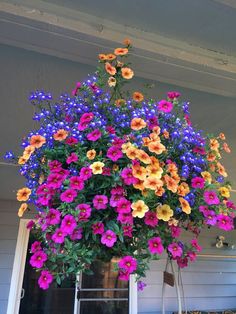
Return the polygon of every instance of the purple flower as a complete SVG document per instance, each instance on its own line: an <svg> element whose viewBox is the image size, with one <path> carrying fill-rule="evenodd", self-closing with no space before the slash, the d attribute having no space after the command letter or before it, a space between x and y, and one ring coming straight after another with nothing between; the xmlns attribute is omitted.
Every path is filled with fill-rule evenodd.
<svg viewBox="0 0 236 314"><path fill-rule="evenodd" d="M191 185L193 188L197 188L202 189L204 188L205 180L203 178L199 177L196 177L191 180Z"/></svg>
<svg viewBox="0 0 236 314"><path fill-rule="evenodd" d="M91 141L97 141L102 135L102 134L99 129L96 129L87 135L87 139Z"/></svg>
<svg viewBox="0 0 236 314"><path fill-rule="evenodd" d="M71 235L70 234L70 239L74 241L76 240L80 240L81 239L83 235L82 236L83 229L81 228L77 228L79 229L74 229Z"/></svg>
<svg viewBox="0 0 236 314"><path fill-rule="evenodd" d="M137 286L138 291L143 291L144 289L147 285L142 281L138 281Z"/></svg>
<svg viewBox="0 0 236 314"><path fill-rule="evenodd" d="M234 227L232 218L223 214L221 214L217 216L217 226L221 229L228 231L232 230Z"/></svg>
<svg viewBox="0 0 236 314"><path fill-rule="evenodd" d="M91 215L92 210L90 206L91 205L85 204L81 204L77 205L76 209L79 210L79 214L78 217L80 222L84 221L84 222L88 221L88 219Z"/></svg>

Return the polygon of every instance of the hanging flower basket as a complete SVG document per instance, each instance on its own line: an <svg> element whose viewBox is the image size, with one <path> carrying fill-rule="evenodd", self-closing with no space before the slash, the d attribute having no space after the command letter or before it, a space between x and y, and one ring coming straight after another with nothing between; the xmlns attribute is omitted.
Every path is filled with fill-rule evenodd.
<svg viewBox="0 0 236 314"><path fill-rule="evenodd" d="M109 261L114 257L118 258L117 266L120 280L128 280L130 274L137 274L137 279L145 276L150 260L158 259L164 251L182 267L195 260L197 252L201 250L196 240L203 226L216 226L225 230L232 230L235 213L235 206L230 200L230 185L226 180L227 174L220 160L222 150L230 151L222 133L217 137L205 135L191 125L188 103L180 101L180 94L176 92L169 92L166 99L155 100L146 98L143 92L124 90L125 85L134 75L127 58L131 47L130 42L126 39L124 48L116 48L113 53L99 55L100 66L95 74L83 82L77 84L71 95L62 95L58 101L53 101L51 94L36 90L29 98L37 111L33 119L39 122L39 128L29 133L22 144L24 148L23 155L16 160L21 166L20 172L26 179L26 186L18 190L16 199L22 203L19 210L19 217L29 207L34 205L39 213L27 226L34 229L37 241L32 244L30 264L40 272L38 283L42 289L47 289L50 283L55 279L58 284L67 276L81 272L91 273L89 266L94 260ZM192 233L192 240L188 243L181 242L181 233L183 229ZM15 158L11 152L5 156L10 160Z"/></svg>

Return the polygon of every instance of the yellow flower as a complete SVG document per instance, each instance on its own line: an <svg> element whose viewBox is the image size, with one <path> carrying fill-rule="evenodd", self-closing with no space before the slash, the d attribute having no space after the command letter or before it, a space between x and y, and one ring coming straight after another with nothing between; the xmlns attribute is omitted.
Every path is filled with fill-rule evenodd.
<svg viewBox="0 0 236 314"><path fill-rule="evenodd" d="M21 156L20 158L19 156L18 163L20 165L24 165L27 161L29 159L24 156Z"/></svg>
<svg viewBox="0 0 236 314"><path fill-rule="evenodd" d="M210 173L206 171L202 172L201 173L201 174L204 180L208 182L210 185L212 181L212 177Z"/></svg>
<svg viewBox="0 0 236 314"><path fill-rule="evenodd" d="M122 152L125 153L126 153L126 151L130 148L135 147L129 142L122 144Z"/></svg>
<svg viewBox="0 0 236 314"><path fill-rule="evenodd" d="M180 196L179 201L181 205L182 211L187 214L190 214L191 212L191 208L188 202L188 201L181 197Z"/></svg>
<svg viewBox="0 0 236 314"><path fill-rule="evenodd" d="M226 187L222 187L218 189L220 193L223 197L228 198L230 197L230 190Z"/></svg>
<svg viewBox="0 0 236 314"><path fill-rule="evenodd" d="M116 79L115 78L111 76L110 78L109 76L108 83L109 87L115 87L116 85Z"/></svg>
<svg viewBox="0 0 236 314"><path fill-rule="evenodd" d="M132 165L132 173L134 177L139 179L140 180L144 180L146 177L146 168L143 167L138 165L134 165L133 167Z"/></svg>
<svg viewBox="0 0 236 314"><path fill-rule="evenodd" d="M31 190L29 188L25 187L23 188L18 190L17 193L17 200L20 201L26 201L28 200L31 193Z"/></svg>
<svg viewBox="0 0 236 314"><path fill-rule="evenodd" d="M151 162L151 160L148 154L144 151L140 149L138 149L137 152L137 158L142 162L145 164L150 164Z"/></svg>
<svg viewBox="0 0 236 314"><path fill-rule="evenodd" d="M145 188L148 189L154 190L154 191L163 186L163 181L153 176L146 178L143 183Z"/></svg>
<svg viewBox="0 0 236 314"><path fill-rule="evenodd" d="M134 217L143 218L146 212L150 211L149 210L148 206L145 204L143 200L139 200L136 202L132 203L131 208L133 209L132 216Z"/></svg>
<svg viewBox="0 0 236 314"><path fill-rule="evenodd" d="M24 213L27 209L28 207L27 203L22 203L18 211L18 216L21 217L22 217Z"/></svg>
<svg viewBox="0 0 236 314"><path fill-rule="evenodd" d="M125 153L129 159L133 160L136 159L137 155L137 153L138 149L134 146L133 145L131 146L127 149L126 149Z"/></svg>
<svg viewBox="0 0 236 314"><path fill-rule="evenodd" d="M86 155L89 160L93 160L96 156L96 152L93 148L92 150L87 151Z"/></svg>
<svg viewBox="0 0 236 314"><path fill-rule="evenodd" d="M157 217L159 220L168 221L169 221L171 217L172 217L174 213L172 209L171 209L169 205L165 204L164 205L158 206L156 210Z"/></svg>
<svg viewBox="0 0 236 314"><path fill-rule="evenodd" d="M26 155L24 154L29 155L30 155L35 151L35 147L34 147L30 145L29 145L26 147L25 148L23 155Z"/></svg>
<svg viewBox="0 0 236 314"><path fill-rule="evenodd" d="M102 162L94 162L94 163L90 165L90 167L92 170L93 174L102 174L103 171L103 167L106 165Z"/></svg>
<svg viewBox="0 0 236 314"><path fill-rule="evenodd" d="M149 167L148 165L146 169L147 171L147 175L148 173L149 177L154 177L158 179L160 179L162 176L163 170L158 164L157 166L149 165Z"/></svg>

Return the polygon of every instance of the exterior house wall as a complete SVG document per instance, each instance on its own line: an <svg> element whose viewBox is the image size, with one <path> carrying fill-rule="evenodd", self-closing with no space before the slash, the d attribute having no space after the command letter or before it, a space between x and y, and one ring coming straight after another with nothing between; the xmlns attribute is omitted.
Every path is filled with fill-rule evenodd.
<svg viewBox="0 0 236 314"><path fill-rule="evenodd" d="M0 124L0 134L4 134L0 139L1 155L7 150L12 149L17 150L20 139L35 125L31 120L34 108L27 104L27 97L30 91L36 88L50 90L57 96L62 91L70 91L76 81L83 78L95 69L88 66L27 51L6 46L0 45L0 56L2 83L0 88L1 102L1 113L5 115ZM236 308L236 260L208 260L202 259L183 271L183 279L187 305L193 309L205 309ZM7 304L19 222L17 215L18 203L7 199L14 199L16 189L23 185L23 181L16 175L17 171L14 167L0 167L0 260L0 314L6 314ZM139 293L138 305L139 313L159 313L161 309L161 298L162 272L165 266L165 260L152 263L146 279L147 287L144 291ZM229 106L228 117L235 105L232 99L181 89L188 99L195 99L195 103L204 104L205 98L212 108L219 108L222 103ZM201 242L204 248L204 253L229 254L236 254L236 251L221 251L213 249L211 245L218 234L223 234L222 231L213 231L203 234ZM175 292L174 288L166 288L166 311L176 310ZM157 94L163 96L166 91L179 88L157 82L155 90L150 91L153 95ZM201 113L196 106L193 106L193 111L201 124ZM236 243L236 233L232 232L227 238ZM213 122L208 126L212 131L221 127ZM142 80L136 79L133 84L140 89L142 85ZM216 118L212 115L212 119Z"/></svg>

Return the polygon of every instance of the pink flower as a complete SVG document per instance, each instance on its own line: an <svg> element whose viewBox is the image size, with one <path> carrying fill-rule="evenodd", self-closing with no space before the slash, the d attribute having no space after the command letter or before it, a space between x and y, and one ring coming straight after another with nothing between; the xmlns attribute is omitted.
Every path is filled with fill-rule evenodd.
<svg viewBox="0 0 236 314"><path fill-rule="evenodd" d="M66 139L65 142L66 144L71 146L77 144L78 142L78 140L74 137L70 137Z"/></svg>
<svg viewBox="0 0 236 314"><path fill-rule="evenodd" d="M121 173L121 176L125 184L128 185L136 184L138 181L138 179L134 177L132 173L132 169L130 168L124 168Z"/></svg>
<svg viewBox="0 0 236 314"><path fill-rule="evenodd" d="M171 233L172 237L174 238L178 238L180 236L181 232L181 228L177 226L172 225L171 227L170 225Z"/></svg>
<svg viewBox="0 0 236 314"><path fill-rule="evenodd" d="M55 172L56 170L56 172L61 169L62 169L62 163L56 160L52 160L54 161L50 161L48 164L49 168L51 172Z"/></svg>
<svg viewBox="0 0 236 314"><path fill-rule="evenodd" d="M103 234L104 232L104 224L101 222L96 222L98 223L94 223L92 226L93 234Z"/></svg>
<svg viewBox="0 0 236 314"><path fill-rule="evenodd" d="M195 252L191 251L189 251L188 250L187 255L189 258L191 262L192 260L192 262L196 260L196 256L197 257Z"/></svg>
<svg viewBox="0 0 236 314"><path fill-rule="evenodd" d="M205 155L206 153L205 149L201 147L194 147L193 150L194 153L197 153L201 155Z"/></svg>
<svg viewBox="0 0 236 314"><path fill-rule="evenodd" d="M123 187L119 186L116 187L111 189L111 194L114 195L122 195L123 196L125 191Z"/></svg>
<svg viewBox="0 0 236 314"><path fill-rule="evenodd" d="M188 261L187 257L181 258L178 257L176 260L179 267L182 268L189 266L188 265Z"/></svg>
<svg viewBox="0 0 236 314"><path fill-rule="evenodd" d="M205 180L203 178L199 177L196 177L192 179L191 181L191 185L194 189L195 188L203 189L205 184Z"/></svg>
<svg viewBox="0 0 236 314"><path fill-rule="evenodd" d="M91 215L92 210L90 206L90 205L82 203L82 204L77 205L76 208L78 211L79 209L79 215L78 217L80 222L82 221L86 222Z"/></svg>
<svg viewBox="0 0 236 314"><path fill-rule="evenodd" d="M31 220L27 223L26 227L27 229L31 230L35 224L33 220Z"/></svg>
<svg viewBox="0 0 236 314"><path fill-rule="evenodd" d="M110 199L110 206L115 207L116 207L119 200L123 199L123 196L118 194L113 194Z"/></svg>
<svg viewBox="0 0 236 314"><path fill-rule="evenodd" d="M76 96L78 92L78 91L81 87L81 83L79 82L77 82L76 85L75 89L72 90L72 96Z"/></svg>
<svg viewBox="0 0 236 314"><path fill-rule="evenodd" d="M124 256L118 263L118 265L120 269L128 271L130 273L134 272L137 268L137 260L131 256Z"/></svg>
<svg viewBox="0 0 236 314"><path fill-rule="evenodd" d="M88 123L92 121L94 117L94 114L91 112L87 113L82 114L81 118L80 116L80 122L86 122Z"/></svg>
<svg viewBox="0 0 236 314"><path fill-rule="evenodd" d="M173 104L172 103L165 100L161 100L158 104L158 109L163 112L167 113L171 112L173 108Z"/></svg>
<svg viewBox="0 0 236 314"><path fill-rule="evenodd" d="M195 248L197 252L199 252L203 249L202 248L198 243L197 239L192 239L191 242L192 247L194 247Z"/></svg>
<svg viewBox="0 0 236 314"><path fill-rule="evenodd" d="M191 126L192 124L190 118L190 116L189 115L185 115L184 117L186 122L188 126Z"/></svg>
<svg viewBox="0 0 236 314"><path fill-rule="evenodd" d="M64 179L59 173L56 172L54 173L49 174L48 178L47 179L47 186L50 188L56 189L60 187Z"/></svg>
<svg viewBox="0 0 236 314"><path fill-rule="evenodd" d="M138 281L137 285L138 291L143 291L144 289L147 285L142 281Z"/></svg>
<svg viewBox="0 0 236 314"><path fill-rule="evenodd" d="M36 194L39 195L52 195L54 193L52 188L51 188L45 183L43 184L41 184L37 189Z"/></svg>
<svg viewBox="0 0 236 314"><path fill-rule="evenodd" d="M65 216L62 221L61 225L61 229L62 229L64 233L68 234L72 234L77 225L75 218L71 215L69 214Z"/></svg>
<svg viewBox="0 0 236 314"><path fill-rule="evenodd" d="M88 167L82 167L80 171L80 176L83 180L87 180L92 177L92 170Z"/></svg>
<svg viewBox="0 0 236 314"><path fill-rule="evenodd" d="M82 238L82 234L83 230L82 228L77 228L79 229L74 229L71 235L70 234L70 239L74 241L76 240L80 240Z"/></svg>
<svg viewBox="0 0 236 314"><path fill-rule="evenodd" d="M100 210L101 209L106 209L107 207L108 199L106 195L96 195L93 199L93 205L96 209Z"/></svg>
<svg viewBox="0 0 236 314"><path fill-rule="evenodd" d="M107 153L107 157L113 161L115 162L119 159L123 157L123 153L122 152L119 148L115 146L111 146L108 150Z"/></svg>
<svg viewBox="0 0 236 314"><path fill-rule="evenodd" d="M199 211L203 213L205 216L205 212L207 212L209 208L207 207L209 206L205 206L201 205L199 207Z"/></svg>
<svg viewBox="0 0 236 314"><path fill-rule="evenodd" d="M215 212L212 210L205 210L203 214L204 214L205 219L206 218L205 222L206 220L206 224L214 226L212 225L215 225L217 222L217 218Z"/></svg>
<svg viewBox="0 0 236 314"><path fill-rule="evenodd" d="M38 251L41 251L42 250L41 243L40 241L36 241L32 243L31 248L31 252L34 253Z"/></svg>
<svg viewBox="0 0 236 314"><path fill-rule="evenodd" d="M180 97L181 94L179 92L175 91L170 91L172 92L168 92L167 95L169 99L174 99Z"/></svg>
<svg viewBox="0 0 236 314"><path fill-rule="evenodd" d="M37 205L49 206L49 203L52 197L50 196L52 195L45 195L41 196L41 197L37 199L36 204L37 202Z"/></svg>
<svg viewBox="0 0 236 314"><path fill-rule="evenodd" d="M131 211L131 202L125 198L123 196L117 203L117 212L120 213L130 213Z"/></svg>
<svg viewBox="0 0 236 314"><path fill-rule="evenodd" d="M130 273L126 270L119 270L119 274L118 279L124 281L128 281L129 279Z"/></svg>
<svg viewBox="0 0 236 314"><path fill-rule="evenodd" d="M46 222L48 225L52 225L59 224L60 220L60 218L61 214L59 210L51 208L48 213L46 217Z"/></svg>
<svg viewBox="0 0 236 314"><path fill-rule="evenodd" d="M80 122L78 125L78 130L81 131L82 131L88 128L89 124L90 123L83 121L85 122Z"/></svg>
<svg viewBox="0 0 236 314"><path fill-rule="evenodd" d="M221 229L228 231L234 229L233 221L232 218L223 214L221 214L217 216L217 226Z"/></svg>
<svg viewBox="0 0 236 314"><path fill-rule="evenodd" d="M111 169L108 167L103 167L102 175L107 176L111 176Z"/></svg>
<svg viewBox="0 0 236 314"><path fill-rule="evenodd" d="M49 271L45 270L43 270L40 275L39 279L38 280L39 287L44 290L48 289L49 287L49 286L53 280L53 276L52 275Z"/></svg>
<svg viewBox="0 0 236 314"><path fill-rule="evenodd" d="M87 135L87 139L91 141L97 141L102 135L102 134L99 129L95 129L95 130L91 132Z"/></svg>
<svg viewBox="0 0 236 314"><path fill-rule="evenodd" d="M76 196L77 196L77 192L76 191L72 189L67 189L69 190L64 191L60 196L61 201L64 202L69 203L73 202Z"/></svg>
<svg viewBox="0 0 236 314"><path fill-rule="evenodd" d="M121 224L128 224L133 225L133 217L131 213L119 213L117 219L117 220L121 222Z"/></svg>
<svg viewBox="0 0 236 314"><path fill-rule="evenodd" d="M63 181L64 180L65 180L69 174L71 172L69 170L61 169L56 172L60 175L61 175Z"/></svg>
<svg viewBox="0 0 236 314"><path fill-rule="evenodd" d="M104 233L103 234L101 238L101 243L105 245L110 248L111 246L112 248L117 240L117 237L115 233L111 230L108 230Z"/></svg>
<svg viewBox="0 0 236 314"><path fill-rule="evenodd" d="M173 258L181 257L183 253L183 251L181 247L175 242L170 244L169 243L167 250L168 248L168 251L172 254Z"/></svg>
<svg viewBox="0 0 236 314"><path fill-rule="evenodd" d="M158 223L158 220L156 214L153 212L149 211L145 213L145 216L144 220L145 224L151 226L151 227L155 227Z"/></svg>
<svg viewBox="0 0 236 314"><path fill-rule="evenodd" d="M78 161L78 157L75 153L71 153L71 155L67 157L66 162L67 164L71 164L73 162L77 162Z"/></svg>
<svg viewBox="0 0 236 314"><path fill-rule="evenodd" d="M118 137L117 137L113 139L112 144L114 146L117 148L121 148L122 146L125 142L125 140Z"/></svg>
<svg viewBox="0 0 236 314"><path fill-rule="evenodd" d="M72 176L70 179L70 188L76 190L83 190L84 188L84 182L83 178L82 178L79 176Z"/></svg>
<svg viewBox="0 0 236 314"><path fill-rule="evenodd" d="M162 254L164 250L164 248L162 244L161 238L159 237L154 237L148 240L149 251L153 254Z"/></svg>
<svg viewBox="0 0 236 314"><path fill-rule="evenodd" d="M31 266L37 268L41 268L43 267L44 263L47 259L47 254L42 251L37 251L31 256L30 261Z"/></svg>
<svg viewBox="0 0 236 314"><path fill-rule="evenodd" d="M106 129L106 131L110 134L115 134L115 129L111 126L107 126Z"/></svg>
<svg viewBox="0 0 236 314"><path fill-rule="evenodd" d="M210 191L205 191L203 195L205 202L209 205L217 205L221 202L220 201L215 191L209 190Z"/></svg>
<svg viewBox="0 0 236 314"><path fill-rule="evenodd" d="M64 237L65 239L66 233L60 228L58 228L52 236L52 240L56 243L63 243L64 241Z"/></svg>
<svg viewBox="0 0 236 314"><path fill-rule="evenodd" d="M132 231L132 226L128 225L123 225L122 227L124 236L126 236L132 238L132 233L133 229Z"/></svg>

